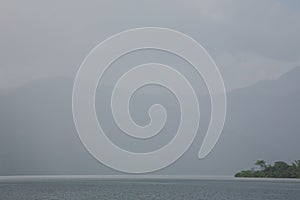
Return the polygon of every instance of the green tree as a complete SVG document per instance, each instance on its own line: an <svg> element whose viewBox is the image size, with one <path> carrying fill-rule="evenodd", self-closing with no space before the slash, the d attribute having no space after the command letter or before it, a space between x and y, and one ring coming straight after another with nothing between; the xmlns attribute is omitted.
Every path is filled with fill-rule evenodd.
<svg viewBox="0 0 300 200"><path fill-rule="evenodd" d="M294 178L300 178L300 160L295 160L292 164L291 168L291 172Z"/></svg>
<svg viewBox="0 0 300 200"><path fill-rule="evenodd" d="M257 160L255 164L255 165L260 166L260 168L264 170L266 167L266 162L263 160Z"/></svg>
<svg viewBox="0 0 300 200"><path fill-rule="evenodd" d="M290 176L289 172L289 168L290 166L286 163L282 161L278 161L274 163L274 166L272 166L273 176L276 178L289 178Z"/></svg>

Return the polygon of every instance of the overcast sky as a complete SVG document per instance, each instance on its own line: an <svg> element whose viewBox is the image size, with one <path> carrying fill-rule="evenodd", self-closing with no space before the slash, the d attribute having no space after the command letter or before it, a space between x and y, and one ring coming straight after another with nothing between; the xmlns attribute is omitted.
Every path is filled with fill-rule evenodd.
<svg viewBox="0 0 300 200"><path fill-rule="evenodd" d="M239 88L256 82L260 80L275 78L300 64L300 26L298 21L300 17L300 5L297 1L261 0L245 1L232 0L218 1L214 0L210 1L173 1L40 1L20 1L10 0L1 2L0 11L1 30L0 35L0 89L7 90L20 86L34 80L56 77L69 77L73 79L77 70L84 58L93 47L111 35L127 29L148 26L156 26L176 29L194 38L207 49L221 70L228 89Z"/></svg>
<svg viewBox="0 0 300 200"><path fill-rule="evenodd" d="M162 132L166 131L147 145L147 141L133 141L115 125L111 114L109 93L118 77L133 66L152 61L169 64L189 78L197 93L200 104L201 115L199 135L187 153L175 164L158 173L169 174L231 175L240 170L251 166L256 159L265 159L270 162L278 160L291 161L299 156L300 82L300 1L286 0L250 0L246 1L234 0L201 0L101 1L71 1L55 0L49 1L29 0L25 1L7 0L0 2L0 175L87 174L119 174L99 163L83 148L76 131L72 115L72 87L76 73L87 54L99 43L114 34L132 28L153 26L174 29L189 35L205 47L221 71L228 94L228 110L224 130L218 144L207 159L199 161L197 155L210 119L210 105L208 96L202 96L198 77L182 59L168 53L151 50L147 50L126 55L113 64L104 77L103 82L108 84L97 90L96 98L97 116L114 143L130 150L145 151L161 146L169 141L176 132L180 120L178 103L172 94L161 88L149 87L150 91L138 91L130 103L131 114L136 122L143 125L149 124L148 108L155 103L162 103L170 116Z"/></svg>

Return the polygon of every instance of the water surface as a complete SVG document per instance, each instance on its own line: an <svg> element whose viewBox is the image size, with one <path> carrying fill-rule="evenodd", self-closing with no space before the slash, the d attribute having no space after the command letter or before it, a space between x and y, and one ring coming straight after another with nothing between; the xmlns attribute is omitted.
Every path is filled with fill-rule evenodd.
<svg viewBox="0 0 300 200"><path fill-rule="evenodd" d="M300 199L300 182L294 181L243 180L231 180L65 180L35 181L11 181L7 182L3 181L0 184L0 200L25 200L34 199L51 200L62 199L66 200L93 199L112 199L116 200L133 199L173 199L171 200L179 199L212 200L295 200Z"/></svg>

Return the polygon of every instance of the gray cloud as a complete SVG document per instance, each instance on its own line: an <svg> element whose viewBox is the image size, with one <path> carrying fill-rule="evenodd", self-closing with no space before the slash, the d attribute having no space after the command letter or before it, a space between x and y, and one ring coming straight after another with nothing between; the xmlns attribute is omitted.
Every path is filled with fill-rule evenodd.
<svg viewBox="0 0 300 200"><path fill-rule="evenodd" d="M148 26L159 26L176 29L190 35L206 47L216 61L224 75L225 82L229 89L237 88L252 84L260 80L269 79L286 72L300 63L300 42L297 37L300 33L300 27L297 22L300 17L297 7L294 3L287 1L251 1L243 2L235 0L217 1L124 1L120 2L104 1L75 2L71 1L43 1L7 1L1 3L0 21L2 29L0 35L1 46L0 50L1 54L0 69L1 82L0 87L6 89L20 86L29 81L51 77L63 76L74 77L77 69L85 56L96 44L113 34L130 28Z"/></svg>

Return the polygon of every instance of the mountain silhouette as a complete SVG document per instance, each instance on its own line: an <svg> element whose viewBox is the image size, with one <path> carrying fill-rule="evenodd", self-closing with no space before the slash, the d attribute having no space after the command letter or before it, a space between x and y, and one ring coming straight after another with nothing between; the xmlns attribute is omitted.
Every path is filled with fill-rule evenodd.
<svg viewBox="0 0 300 200"><path fill-rule="evenodd" d="M269 162L279 160L292 161L299 158L300 125L300 66L275 80L261 81L254 85L228 92L228 109L226 123L220 139L212 153L205 160L198 160L197 155L203 139L206 125L186 154L175 164L157 173L161 174L186 174L209 175L231 175L240 170L252 165L255 160L262 158ZM100 164L85 150L78 137L72 117L72 94L73 80L58 78L56 79L35 81L14 90L0 94L0 125L1 129L0 140L0 175L36 175L101 174L120 174ZM171 103L169 110L179 105L176 101L167 98L167 94L156 93L154 97L147 98L142 95L136 96L139 101L138 109L160 98L164 104ZM210 116L209 107L204 105L209 103L209 96L200 96L201 118L207 124ZM166 128L166 134L173 134L178 122L178 111L168 116L174 121L168 124ZM145 118L141 123L147 122L147 113L141 114L137 111L133 114L136 119ZM105 126L111 130L117 130L109 117ZM100 102L97 108L102 116L101 109L108 109L107 107L101 108ZM173 135L162 138L165 143ZM145 144L137 144L136 148L142 148ZM123 145L129 144L124 136ZM109 95L108 87L102 90ZM113 140L117 140L119 136L113 136Z"/></svg>

